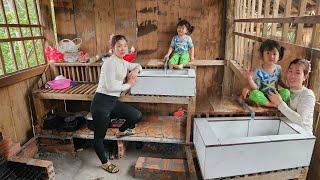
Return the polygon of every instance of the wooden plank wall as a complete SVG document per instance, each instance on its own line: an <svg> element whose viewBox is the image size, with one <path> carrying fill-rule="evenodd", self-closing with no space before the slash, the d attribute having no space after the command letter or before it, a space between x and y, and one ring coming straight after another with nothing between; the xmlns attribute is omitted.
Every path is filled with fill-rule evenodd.
<svg viewBox="0 0 320 180"><path fill-rule="evenodd" d="M8 86L0 87L0 113L1 117L0 126L0 131L6 136L10 137L15 142L24 143L32 137L33 137L32 128L32 122L30 110L31 105L30 101L29 96L31 92L30 90L37 81L37 77L34 77Z"/></svg>
<svg viewBox="0 0 320 180"><path fill-rule="evenodd" d="M195 59L212 59L224 56L224 47L220 44L224 42L223 9L223 1L199 0L117 0L54 0L58 39L68 38L71 39L78 37L84 39L80 49L87 52L91 55L94 55L105 52L109 49L108 39L111 34L123 34L129 39L129 46L134 46L138 49L139 58L143 60L163 58L169 46L171 39L176 33L176 26L179 17L188 19L195 28L194 32L191 36L195 45Z"/></svg>
<svg viewBox="0 0 320 180"><path fill-rule="evenodd" d="M32 98L28 97L31 95L31 90L39 78L39 74L43 73L44 67L40 66L39 67L31 69L26 70L22 72L17 73L1 79L0 96L0 118L1 116L0 125L0 132L2 132L4 136L8 136L15 142L19 142L22 144L26 142L33 137L32 122L32 115L31 111L32 105ZM43 33L49 45L55 45L54 40L53 27L50 10L50 0L42 0L37 8L41 12L39 19L44 26Z"/></svg>
<svg viewBox="0 0 320 180"><path fill-rule="evenodd" d="M224 57L224 24L223 20L224 8L224 1L200 0L129 0L131 1L119 0L54 0L58 40L66 38L72 39L78 37L84 39L80 49L86 51L91 55L94 55L105 52L110 48L108 41L110 35L118 33L126 36L129 41L129 47L134 46L138 51L138 60L147 61L151 59L162 59L168 49L171 39L176 33L176 26L178 18L187 19L196 28L191 36L195 46L195 59L212 59ZM197 69L197 76L202 78L197 78L197 99L198 105L204 99L215 94L221 94L221 86L223 75L223 66L214 66L206 67L204 66ZM145 107L148 111L150 107ZM163 109L159 106L158 109Z"/></svg>

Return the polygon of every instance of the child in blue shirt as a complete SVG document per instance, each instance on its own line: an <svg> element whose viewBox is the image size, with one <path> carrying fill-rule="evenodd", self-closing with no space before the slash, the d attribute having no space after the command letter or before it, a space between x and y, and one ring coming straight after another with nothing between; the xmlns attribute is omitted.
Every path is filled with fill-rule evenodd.
<svg viewBox="0 0 320 180"><path fill-rule="evenodd" d="M259 50L261 54L263 61L262 65L256 69L253 73L247 70L247 75L249 86L251 90L249 93L249 100L250 100L259 105L270 107L274 107L276 106L267 99L267 95L271 92L273 93L278 90L278 85L283 87L287 86L282 82L281 77L282 77L281 70L281 66L276 63L282 59L284 54L284 48L277 42L273 40L265 40L261 45ZM279 93L284 101L287 102L290 97L290 91L287 89L279 89ZM245 99L248 93L248 89L244 88L242 94Z"/></svg>
<svg viewBox="0 0 320 180"><path fill-rule="evenodd" d="M191 38L189 35L193 32L194 28L187 20L180 20L177 25L177 33L179 34L173 37L168 51L164 58L164 60L168 59L169 58L171 53L174 51L174 53L169 60L169 65L170 69L175 68L179 69L183 69L183 67L189 63L189 61L193 62L194 60L194 46ZM190 53L189 55L189 51L190 49Z"/></svg>

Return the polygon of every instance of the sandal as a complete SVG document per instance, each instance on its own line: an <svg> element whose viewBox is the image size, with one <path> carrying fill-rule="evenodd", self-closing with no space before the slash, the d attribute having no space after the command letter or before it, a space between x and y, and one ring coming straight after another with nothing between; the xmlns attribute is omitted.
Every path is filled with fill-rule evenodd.
<svg viewBox="0 0 320 180"><path fill-rule="evenodd" d="M128 129L123 132L118 132L116 135L117 139L118 138L126 136L130 136L135 134L135 130L133 129Z"/></svg>
<svg viewBox="0 0 320 180"><path fill-rule="evenodd" d="M100 167L106 171L110 173L115 173L119 172L119 170L117 166L111 163L105 168L102 166L104 165L100 166Z"/></svg>

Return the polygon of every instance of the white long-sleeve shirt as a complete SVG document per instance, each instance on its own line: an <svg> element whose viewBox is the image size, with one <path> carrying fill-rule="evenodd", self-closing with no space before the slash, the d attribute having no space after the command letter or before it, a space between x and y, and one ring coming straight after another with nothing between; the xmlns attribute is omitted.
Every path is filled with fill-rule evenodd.
<svg viewBox="0 0 320 180"><path fill-rule="evenodd" d="M297 90L291 90L292 92L289 104L289 107L286 103L282 101L278 108L281 112L284 115L291 121L299 125L303 128L308 132L312 134L313 126L313 120L314 108L316 100L315 96L312 90L309 89L303 86L301 89Z"/></svg>
<svg viewBox="0 0 320 180"><path fill-rule="evenodd" d="M124 91L130 89L130 85L124 82L127 76L128 72L134 69L139 69L140 73L142 69L142 68L140 64L136 63L131 63L119 58L115 55L112 55L112 56L106 59L104 59L104 62L101 68L101 72L100 74L98 86L96 92L112 96L116 96L119 97L122 91Z"/></svg>

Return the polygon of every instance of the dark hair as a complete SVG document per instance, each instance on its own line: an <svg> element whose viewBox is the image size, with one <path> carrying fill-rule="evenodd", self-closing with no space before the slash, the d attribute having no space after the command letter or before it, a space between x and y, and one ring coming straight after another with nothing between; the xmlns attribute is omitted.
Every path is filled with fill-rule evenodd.
<svg viewBox="0 0 320 180"><path fill-rule="evenodd" d="M284 55L285 48L279 45L281 44L277 43L279 42L269 39L263 42L262 43L259 49L261 55L263 58L263 52L266 51L270 51L274 49L274 48L278 50L279 54L279 61L282 60L282 59Z"/></svg>
<svg viewBox="0 0 320 180"><path fill-rule="evenodd" d="M303 65L303 72L306 78L308 78L308 76L311 71L311 65L310 61L306 60L308 59L303 59L297 58L290 62L289 67L289 69L292 64L296 64Z"/></svg>
<svg viewBox="0 0 320 180"><path fill-rule="evenodd" d="M117 41L122 40L123 40L127 41L126 37L122 35L114 35L111 40L111 46L113 49Z"/></svg>
<svg viewBox="0 0 320 180"><path fill-rule="evenodd" d="M192 34L192 33L194 30L194 26L191 26L191 25L188 21L184 19L182 21L179 17L179 21L177 25L178 26L184 26L182 25L186 26L187 30L188 30L188 34Z"/></svg>

